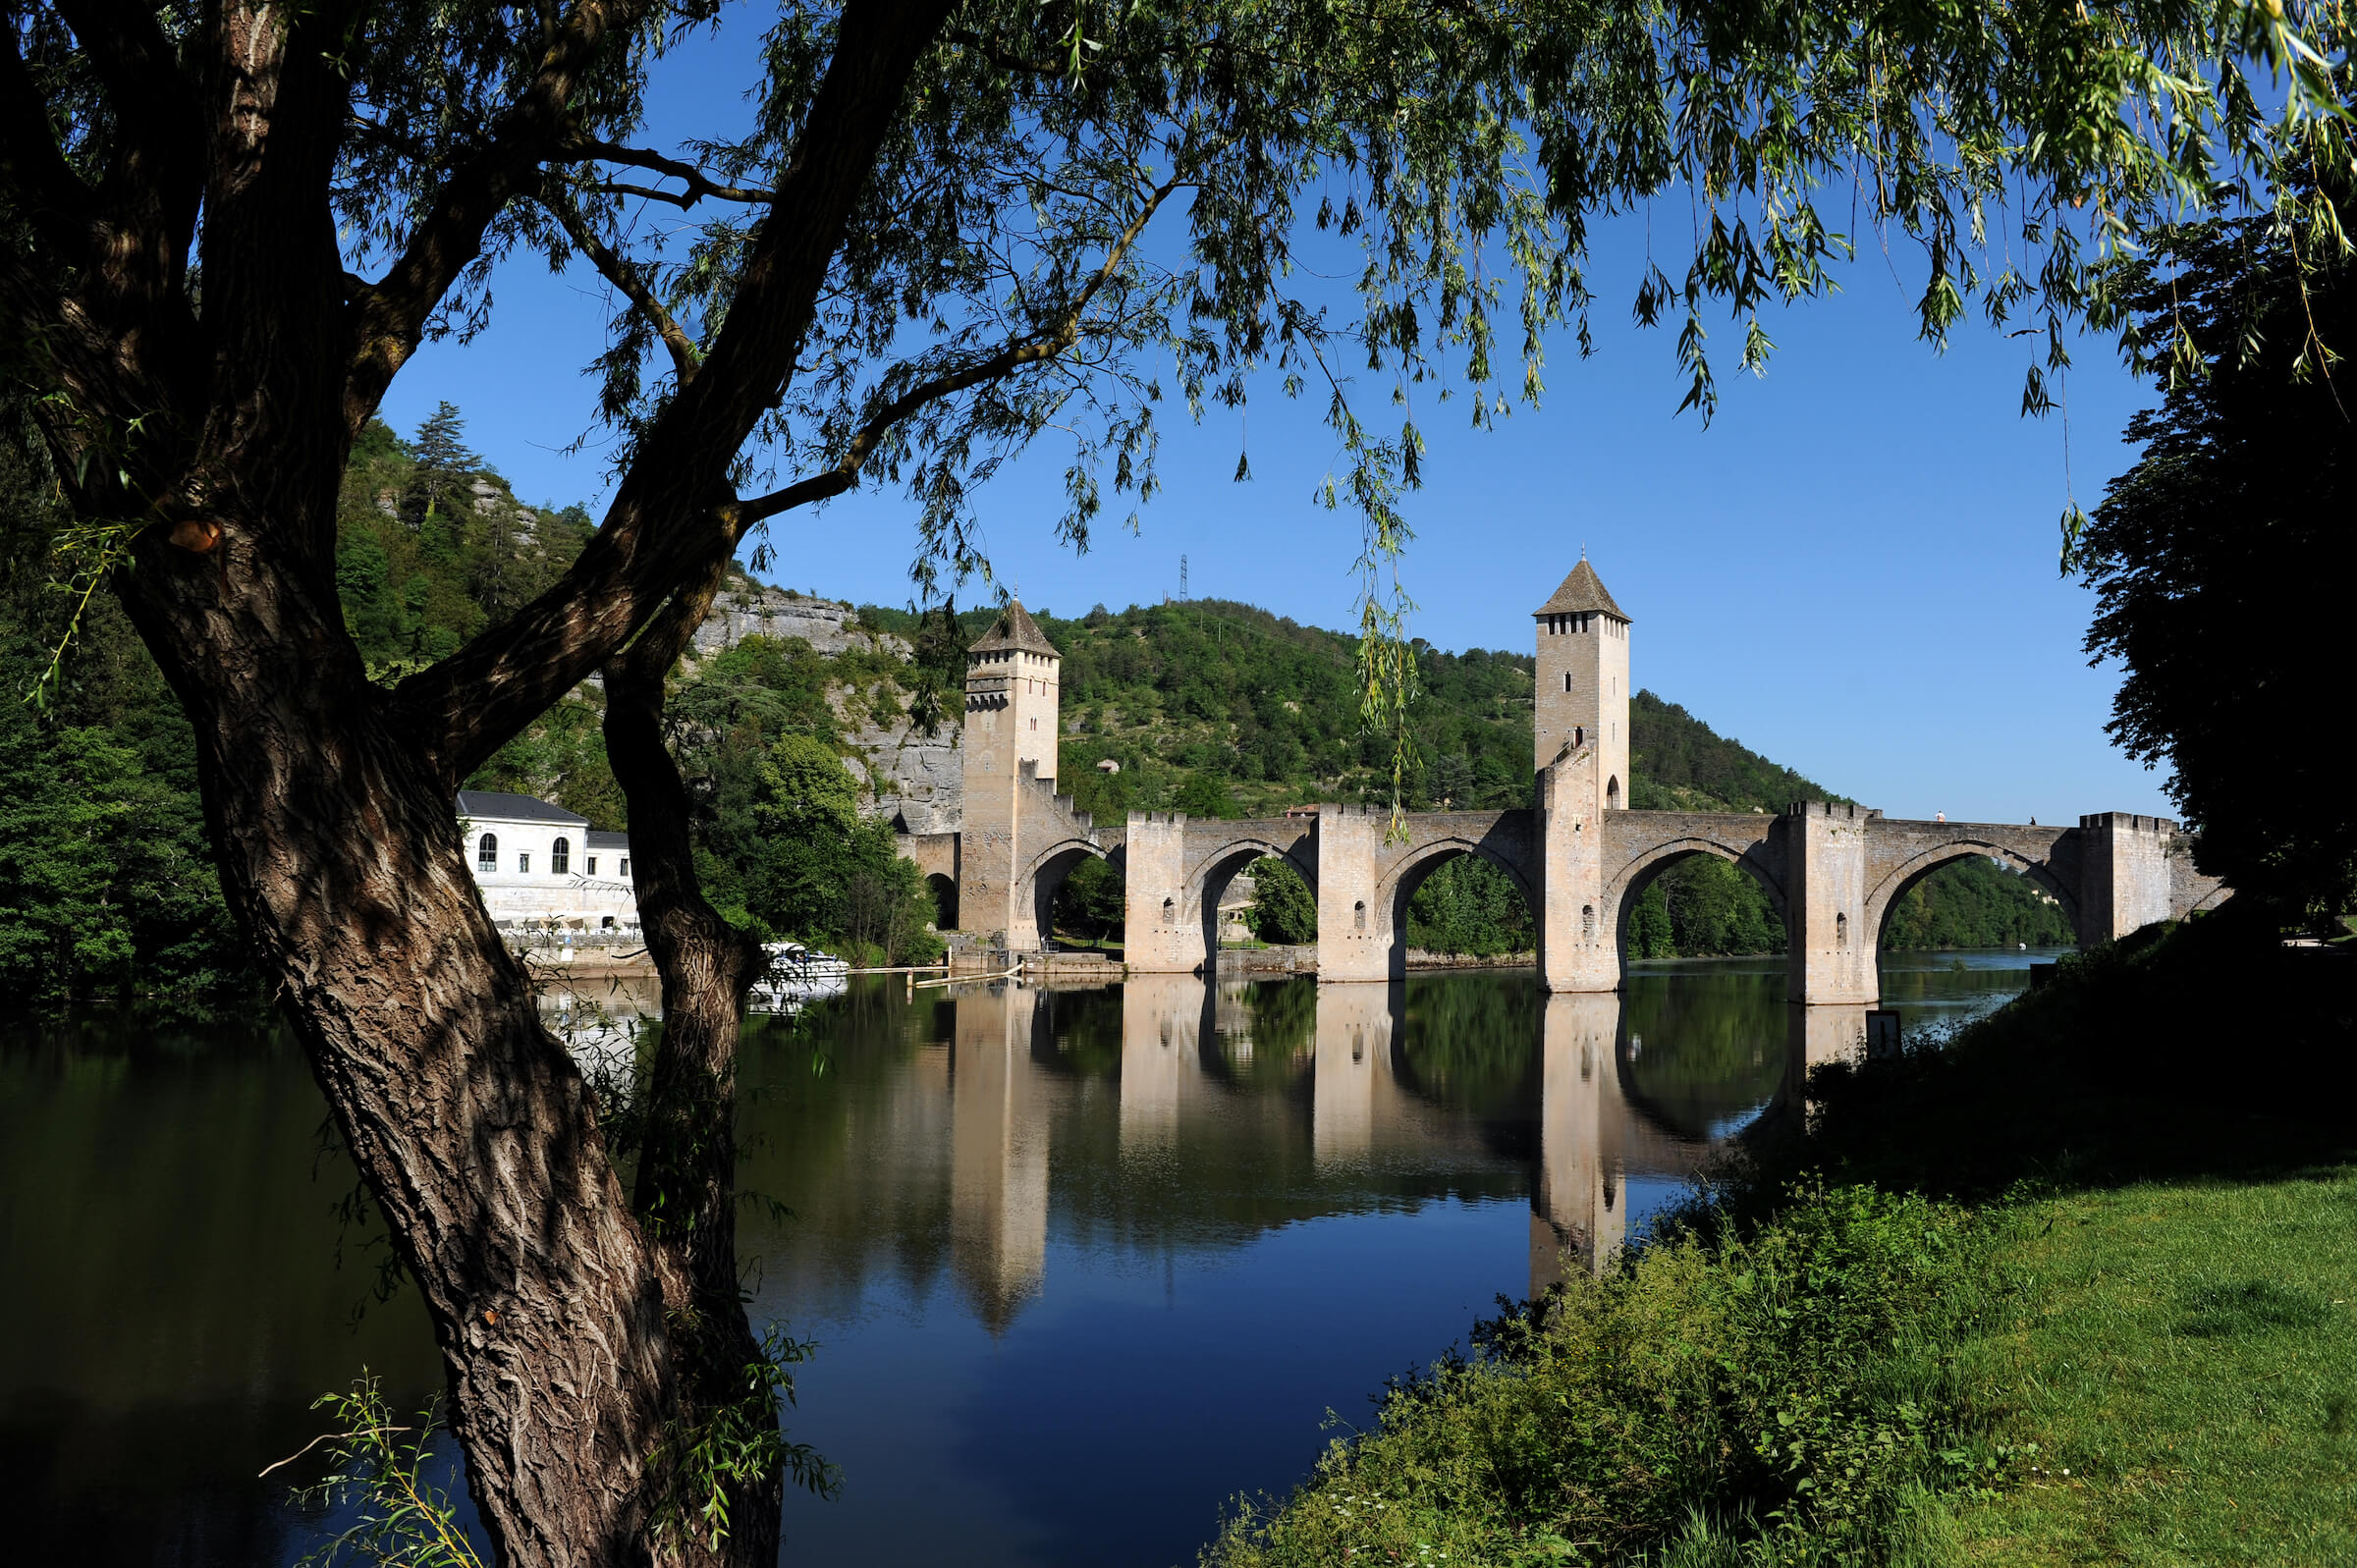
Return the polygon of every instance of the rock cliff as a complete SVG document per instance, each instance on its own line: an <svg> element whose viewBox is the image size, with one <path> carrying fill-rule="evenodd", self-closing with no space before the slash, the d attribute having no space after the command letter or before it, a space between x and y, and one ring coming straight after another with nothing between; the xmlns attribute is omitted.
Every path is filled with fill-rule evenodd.
<svg viewBox="0 0 2357 1568"><path fill-rule="evenodd" d="M845 763L863 784L862 812L870 816L899 820L904 831L918 834L956 831L961 822L959 718L952 713L937 732L929 736L903 716L880 717L856 683L832 683L827 694L854 755ZM904 663L912 652L904 638L859 624L854 606L757 583L741 575L724 588L694 638L694 658L711 657L749 636L803 639L822 656L872 651Z"/></svg>

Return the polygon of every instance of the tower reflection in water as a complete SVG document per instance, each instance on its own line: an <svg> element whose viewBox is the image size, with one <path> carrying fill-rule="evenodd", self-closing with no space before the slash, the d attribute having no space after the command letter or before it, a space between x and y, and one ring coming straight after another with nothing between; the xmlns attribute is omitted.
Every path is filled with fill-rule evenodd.
<svg viewBox="0 0 2357 1568"><path fill-rule="evenodd" d="M1111 1226L1130 1245L1246 1239L1276 1222L1453 1196L1497 1199L1514 1162L1527 1172L1529 1292L1607 1267L1652 1212L1702 1167L1719 1142L1757 1115L1801 1114L1795 1092L1810 1065L1856 1049L1863 1009L1783 1007L1771 994L1740 1013L1712 1012L1709 1030L1646 995L1523 996L1511 1008L1495 1005L1515 976L1483 977L1476 1007L1452 1009L1446 981L1426 983L1411 1016L1402 984L1209 984L1193 976L1134 976L1122 987L1073 992L1000 982L958 987L931 1018L947 1059L901 1079L901 1095L947 1098L947 1265L980 1321L998 1332L1045 1288L1053 1191L1070 1223ZM909 1134L940 1125L940 1113L909 1104L872 1108ZM1655 1034L1650 1054L1630 1018Z"/></svg>

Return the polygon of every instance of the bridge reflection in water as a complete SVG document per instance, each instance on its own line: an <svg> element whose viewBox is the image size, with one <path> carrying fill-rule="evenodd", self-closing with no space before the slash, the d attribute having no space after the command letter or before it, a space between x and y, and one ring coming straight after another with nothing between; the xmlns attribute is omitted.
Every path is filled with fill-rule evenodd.
<svg viewBox="0 0 2357 1568"><path fill-rule="evenodd" d="M824 1315L879 1268L918 1284L945 1269L977 1320L998 1333L1044 1291L1052 1255L1051 1226L1077 1245L1147 1254L1236 1247L1271 1229L1329 1215L1410 1210L1439 1199L1529 1202L1527 1288L1535 1294L1572 1271L1597 1270L1703 1166L1720 1141L1765 1114L1781 1114L1809 1064L1857 1046L1865 1008L1783 1006L1778 974L1725 976L1708 1010L1639 977L1627 994L1540 994L1525 975L1477 975L1361 984L1206 982L1192 975L1134 975L1124 986L1070 989L983 982L912 1001L883 987L852 997L830 1025L829 1075L813 1084L770 1061L771 1085L751 1106L753 1186L786 1197L797 1217L746 1241L796 1320Z"/></svg>

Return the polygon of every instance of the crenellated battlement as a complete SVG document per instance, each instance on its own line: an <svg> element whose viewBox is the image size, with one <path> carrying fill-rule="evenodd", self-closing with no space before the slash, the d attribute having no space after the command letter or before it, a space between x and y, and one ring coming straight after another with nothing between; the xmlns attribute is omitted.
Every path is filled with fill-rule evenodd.
<svg viewBox="0 0 2357 1568"><path fill-rule="evenodd" d="M2078 822L2081 829L2118 831L2165 835L2172 835L2178 832L2178 826L2172 819L2124 813L2105 812L2079 816Z"/></svg>
<svg viewBox="0 0 2357 1568"><path fill-rule="evenodd" d="M1861 807L1853 803L1819 800L1803 800L1788 804L1783 815L1794 817L1817 817L1847 821L1869 821L1883 818L1885 813L1881 809Z"/></svg>

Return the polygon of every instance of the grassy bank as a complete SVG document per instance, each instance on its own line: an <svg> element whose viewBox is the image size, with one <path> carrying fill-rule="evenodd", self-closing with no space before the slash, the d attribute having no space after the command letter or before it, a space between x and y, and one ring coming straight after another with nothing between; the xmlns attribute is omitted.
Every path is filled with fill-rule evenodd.
<svg viewBox="0 0 2357 1568"><path fill-rule="evenodd" d="M1610 1274L1484 1326L1474 1354L1391 1390L1371 1431L1336 1446L1292 1498L1240 1510L1204 1561L1227 1568L1352 1562L1556 1563L2345 1562L2357 1559L2357 1139L2350 1136L2352 964L2338 954L2287 952L2220 917L2066 962L2056 983L1946 1041L1914 1043L1901 1060L1819 1073L1808 1125L1764 1129L1718 1202Z"/></svg>

